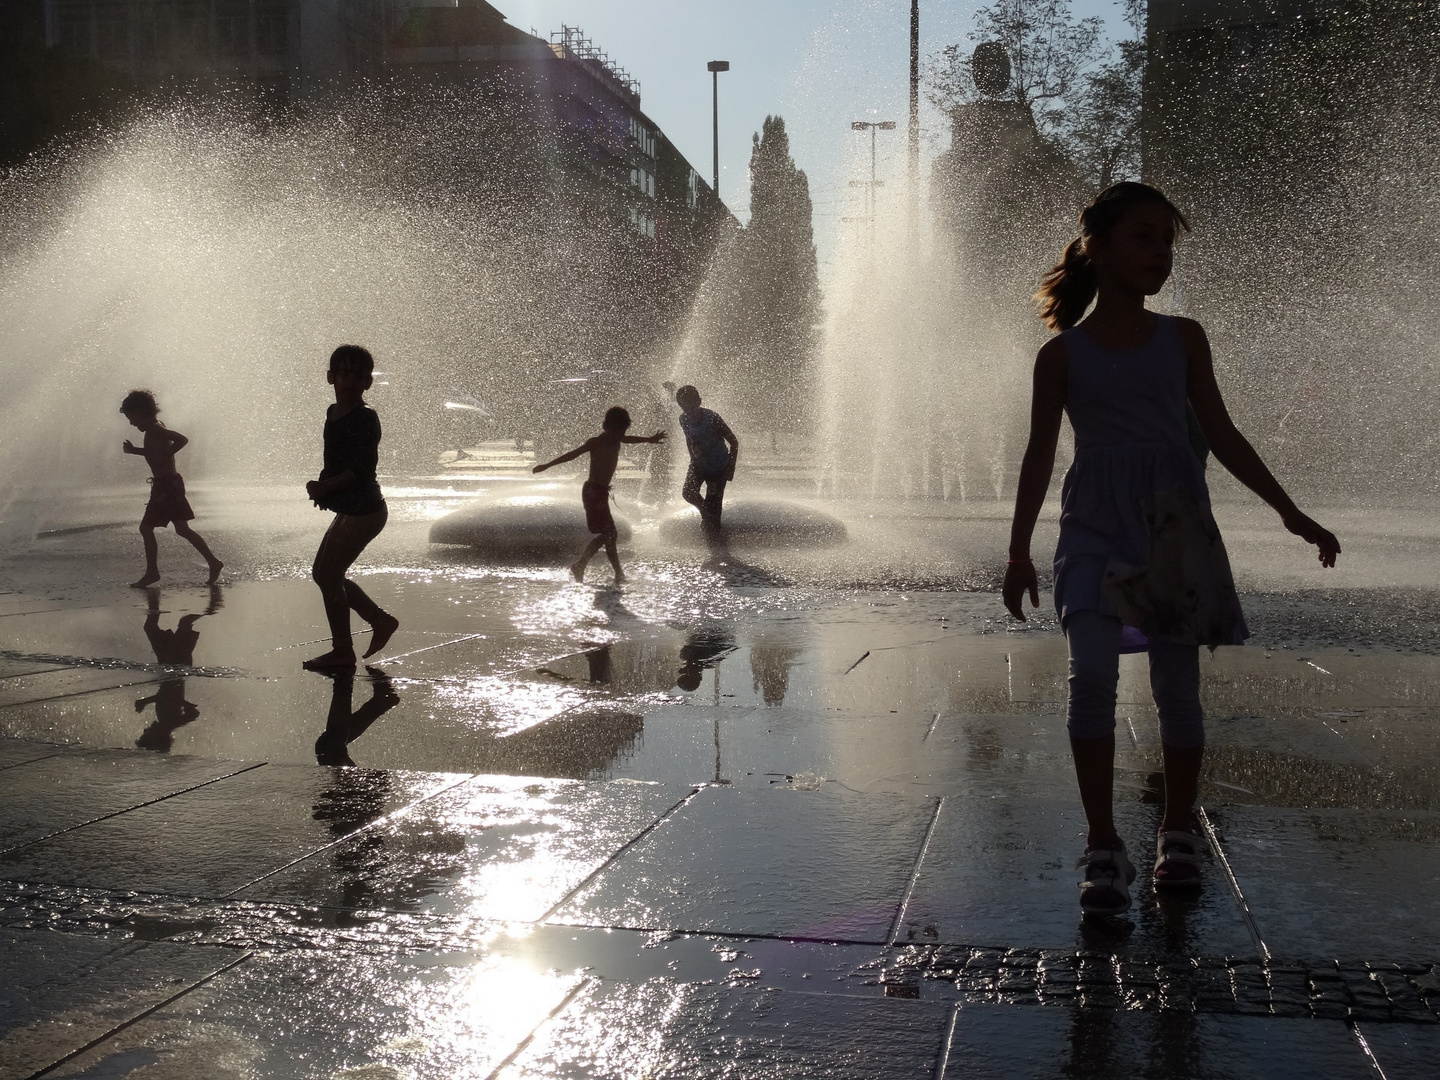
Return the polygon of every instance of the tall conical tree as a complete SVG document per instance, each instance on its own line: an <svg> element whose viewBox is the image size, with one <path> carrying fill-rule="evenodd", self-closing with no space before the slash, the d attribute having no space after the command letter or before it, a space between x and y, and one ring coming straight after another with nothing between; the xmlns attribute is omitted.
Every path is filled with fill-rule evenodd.
<svg viewBox="0 0 1440 1080"><path fill-rule="evenodd" d="M742 366L738 387L753 423L767 430L804 428L812 408L820 300L816 252L813 239L812 206L806 174L794 164L783 117L767 115L760 133L754 135L751 163L751 217L740 239L738 292L732 338Z"/></svg>

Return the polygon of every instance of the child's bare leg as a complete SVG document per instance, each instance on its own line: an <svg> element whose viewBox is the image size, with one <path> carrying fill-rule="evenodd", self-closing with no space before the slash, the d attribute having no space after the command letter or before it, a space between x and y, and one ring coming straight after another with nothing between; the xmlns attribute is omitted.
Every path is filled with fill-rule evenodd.
<svg viewBox="0 0 1440 1080"><path fill-rule="evenodd" d="M317 566L313 574L316 584L320 587L332 640L332 651L305 662L305 666L316 668L353 666L356 662L350 626L350 607L344 586L343 570Z"/></svg>
<svg viewBox="0 0 1440 1080"><path fill-rule="evenodd" d="M372 627L371 644L363 655L368 658L384 647L400 625L398 619L381 608L369 597L357 583L347 578L342 582L348 605L359 616Z"/></svg>
<svg viewBox="0 0 1440 1080"><path fill-rule="evenodd" d="M146 561L146 568L144 576L131 584L131 587L143 588L156 583L161 579L158 570L158 548L153 526L142 524L140 530Z"/></svg>
<svg viewBox="0 0 1440 1080"><path fill-rule="evenodd" d="M354 666L356 660L350 630L350 600L347 592L345 575L367 545L383 527L386 515L382 512L361 516L338 514L323 539L312 568L312 576L321 590L332 637L332 648L330 652L305 662L306 667L317 669Z"/></svg>
<svg viewBox="0 0 1440 1080"><path fill-rule="evenodd" d="M578 559L570 568L575 581L582 582L589 562L605 541L603 534L591 540Z"/></svg>
<svg viewBox="0 0 1440 1080"><path fill-rule="evenodd" d="M209 566L210 574L207 583L212 584L216 582L224 564L216 558L202 537L192 529L188 522L176 522L174 526L176 534L190 542L206 561Z"/></svg>
<svg viewBox="0 0 1440 1080"><path fill-rule="evenodd" d="M600 537L603 541L608 559L613 569L615 581L622 584L626 579L619 560L617 546L617 532L612 530Z"/></svg>

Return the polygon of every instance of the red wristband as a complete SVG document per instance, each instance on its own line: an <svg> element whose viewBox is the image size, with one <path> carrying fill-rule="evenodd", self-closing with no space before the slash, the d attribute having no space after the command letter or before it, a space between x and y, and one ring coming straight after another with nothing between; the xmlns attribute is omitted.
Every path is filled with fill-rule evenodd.
<svg viewBox="0 0 1440 1080"><path fill-rule="evenodd" d="M1029 557L1025 557L1019 559L1009 558L1006 565L1027 564L1033 564L1033 560Z"/></svg>

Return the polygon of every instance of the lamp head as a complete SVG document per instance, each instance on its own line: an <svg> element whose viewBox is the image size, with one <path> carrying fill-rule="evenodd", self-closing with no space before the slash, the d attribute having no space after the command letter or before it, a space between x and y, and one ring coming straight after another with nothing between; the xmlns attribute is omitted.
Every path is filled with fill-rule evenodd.
<svg viewBox="0 0 1440 1080"><path fill-rule="evenodd" d="M707 66L707 70L711 72L724 72L730 70L730 61L718 60L708 62Z"/></svg>

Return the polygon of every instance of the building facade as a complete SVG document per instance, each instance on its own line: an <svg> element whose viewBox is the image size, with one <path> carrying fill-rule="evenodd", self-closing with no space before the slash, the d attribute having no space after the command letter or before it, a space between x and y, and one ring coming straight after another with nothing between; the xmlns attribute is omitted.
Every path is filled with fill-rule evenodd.
<svg viewBox="0 0 1440 1080"><path fill-rule="evenodd" d="M39 8L45 48L96 64L145 92L222 90L283 107L350 91L359 83L480 90L504 95L510 108L527 112L554 134L566 167L612 197L612 210L625 216L636 236L653 242L661 254L672 253L729 216L701 176L641 108L639 84L576 28L566 26L546 39L511 26L501 12L484 0L32 0Z"/></svg>

